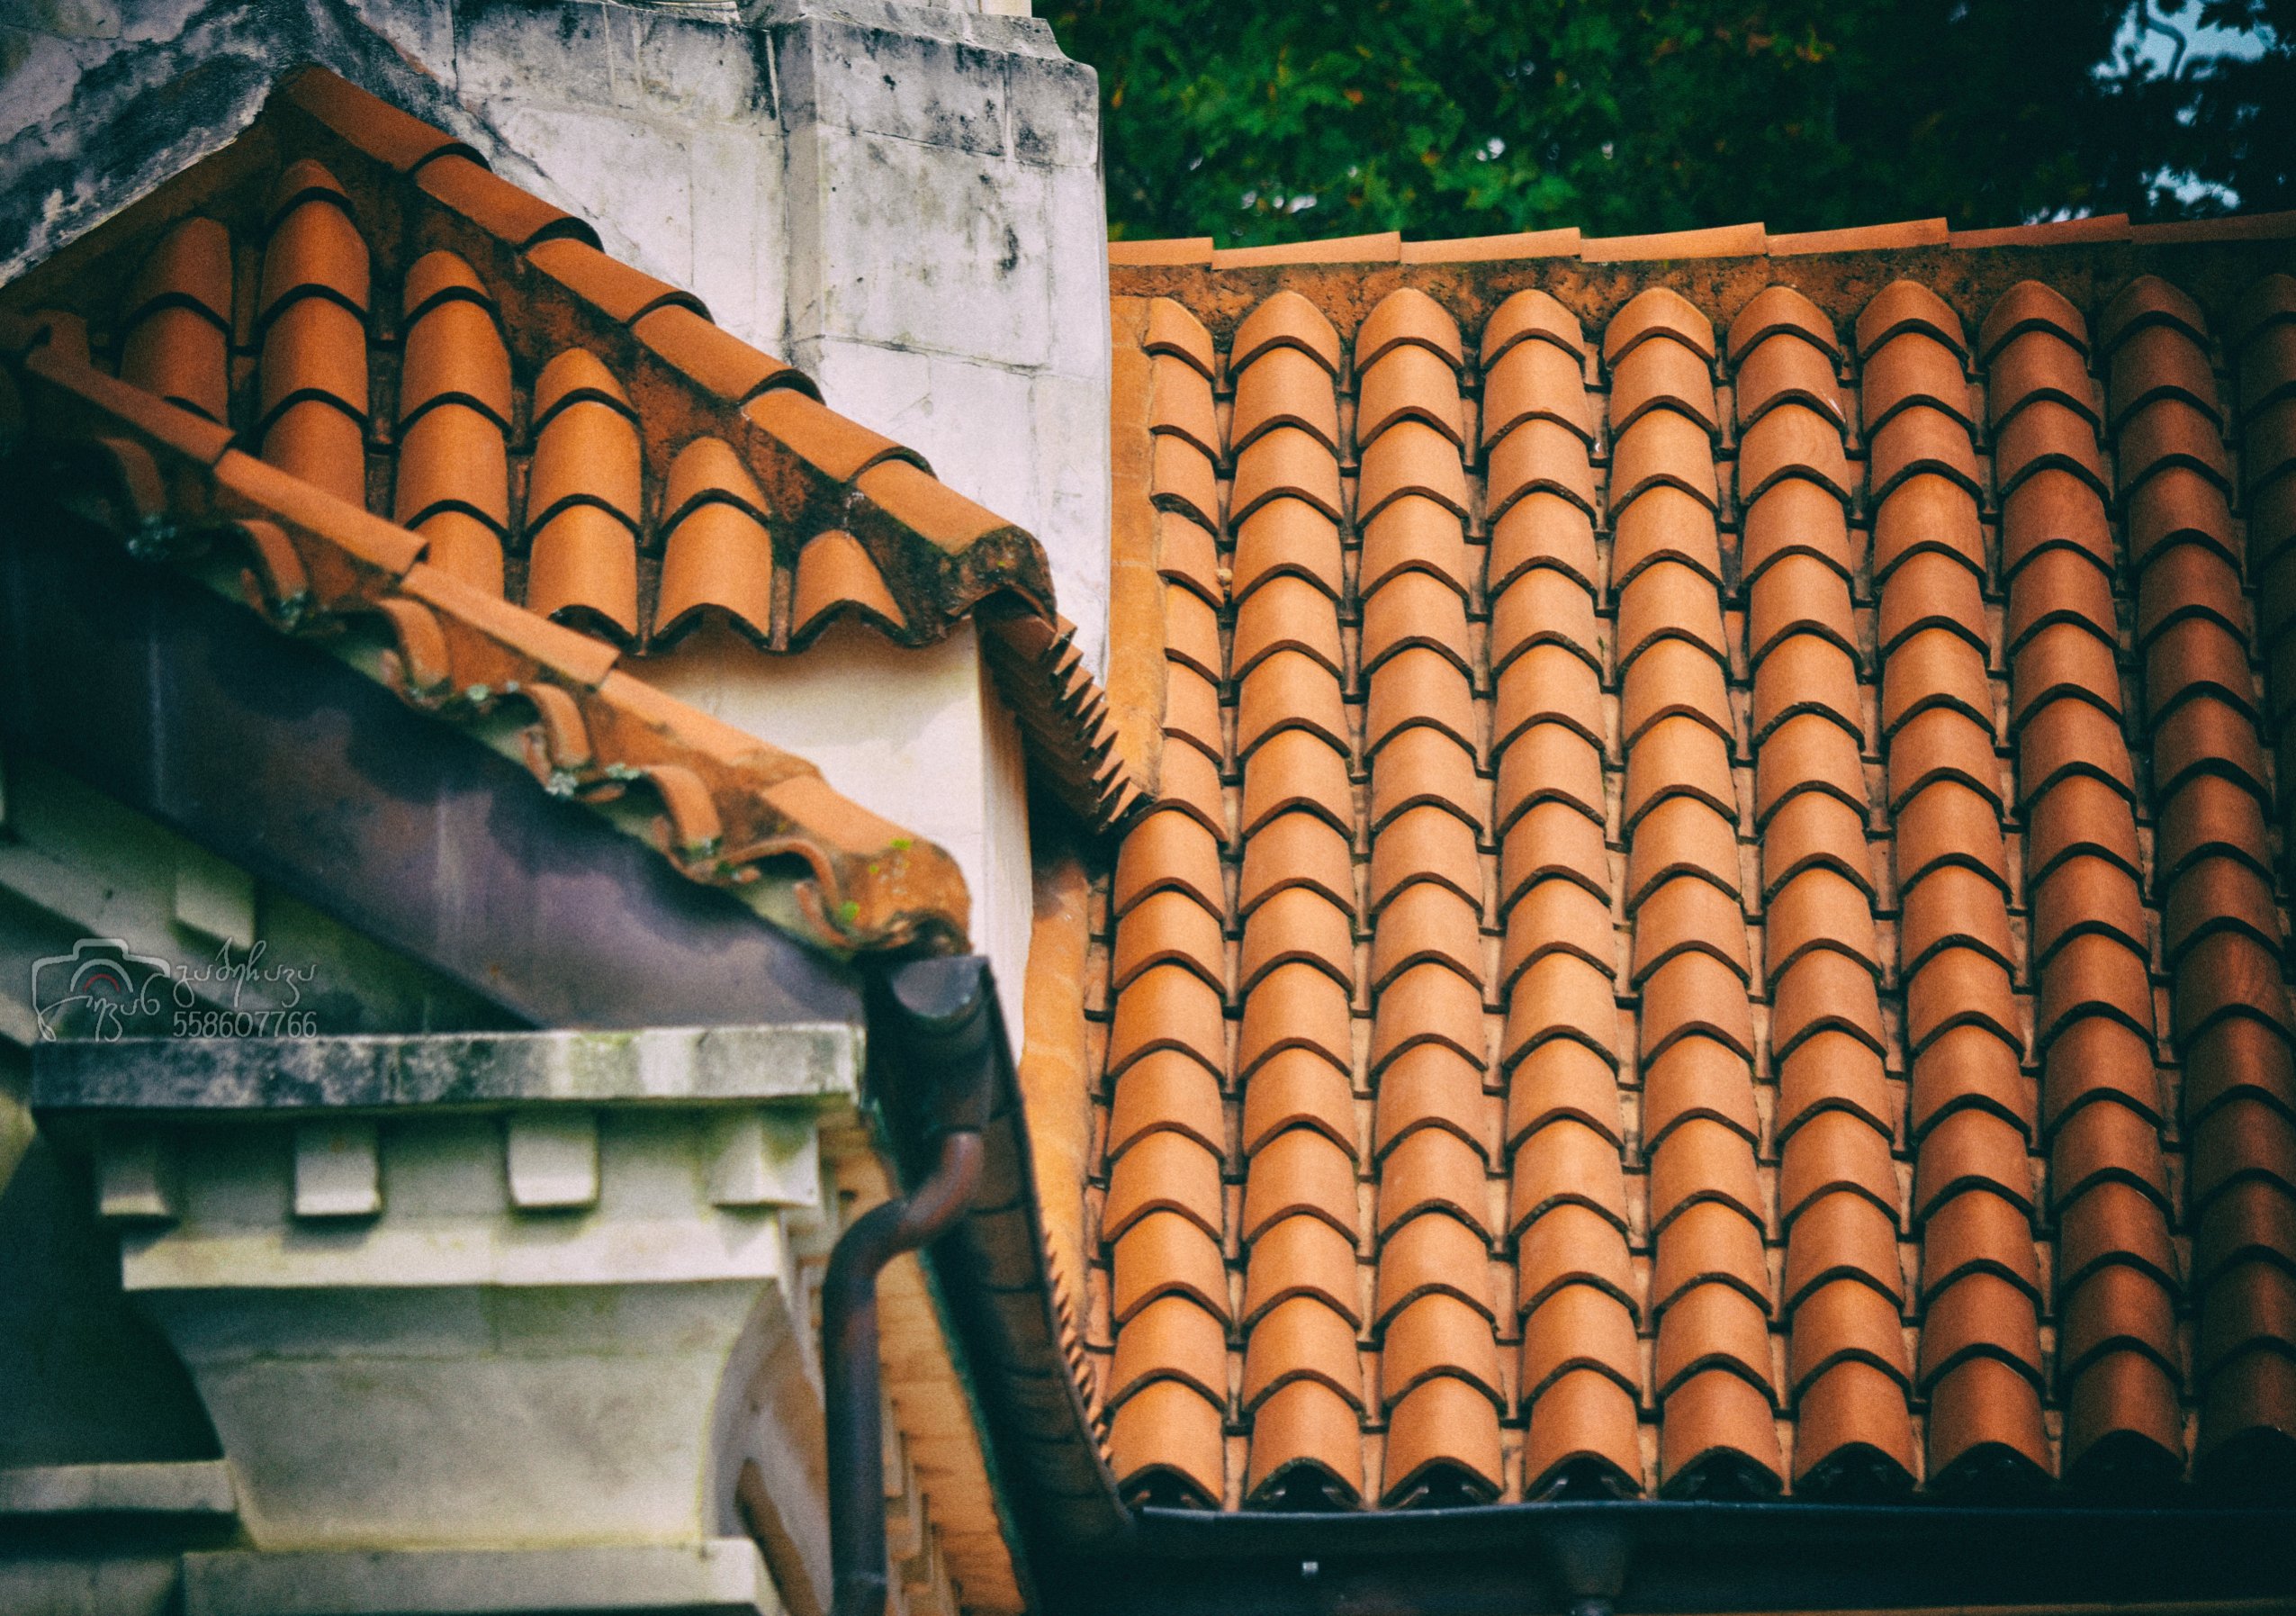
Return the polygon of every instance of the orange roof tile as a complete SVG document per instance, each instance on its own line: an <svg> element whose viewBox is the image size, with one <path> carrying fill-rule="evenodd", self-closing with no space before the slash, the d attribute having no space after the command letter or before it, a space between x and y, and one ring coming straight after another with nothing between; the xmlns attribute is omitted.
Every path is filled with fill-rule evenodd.
<svg viewBox="0 0 2296 1616"><path fill-rule="evenodd" d="M1343 429L1253 487L1247 521L1210 510L1216 634L1193 619L1187 653L1242 719L1197 786L1220 797L1148 817L1119 859L1120 907L1170 869L1255 960L1272 895L1301 893L1321 927L1290 998L1253 992L1195 1036L1245 1124L1217 1163L1250 1187L1312 1159L1320 1187L1222 1212L1250 1295L1325 1297L1265 1339L1250 1316L1229 1348L1263 1387L1274 1363L1328 1362L1310 1414L1230 1408L1236 1443L1200 1500L1258 1499L1275 1465L1318 1467L1330 1495L1402 1507L1582 1487L1686 1496L1991 1494L2067 1482L2168 1490L2188 1474L2233 1489L2291 1458L2296 1349L2296 1026L2281 972L2285 900L2266 826L2287 809L2263 746L2296 700L2296 285L2237 239L2147 246L2110 221L1949 237L1942 221L1814 236L1589 243L1453 254L1444 275L1345 252L1165 263L1141 283L1193 311L1214 352L1298 353ZM1296 614L1303 668L1277 700L1257 686L1274 620ZM2196 285L2129 277L2125 253L2174 250ZM1339 1321L1350 1320L1368 1401L1340 1386ZM1157 1471L1119 1454L1119 1485L1147 1496ZM1137 986L1116 985L1115 1025L1135 1027Z"/></svg>
<svg viewBox="0 0 2296 1616"><path fill-rule="evenodd" d="M102 440L126 480L121 520L230 535L253 559L257 604L289 627L346 613L377 613L398 642L386 667L410 700L460 717L524 701L540 720L528 754L552 790L602 799L639 784L660 798L663 851L695 878L757 889L761 907L812 940L840 950L961 940L968 921L964 884L946 855L833 793L806 763L716 725L610 667L615 656L722 610L766 648L794 649L839 611L860 616L901 643L928 642L977 609L989 652L1049 785L1101 824L1136 806L1102 701L1050 609L1045 560L1032 539L935 482L913 455L821 410L806 378L710 325L696 300L604 256L580 222L491 175L464 148L316 68L285 79L245 144L261 161L222 160L221 185L186 176L10 288L6 363L41 402L36 425L55 444ZM252 280L252 324L234 331L234 282ZM793 886L777 871L788 855L809 871Z"/></svg>

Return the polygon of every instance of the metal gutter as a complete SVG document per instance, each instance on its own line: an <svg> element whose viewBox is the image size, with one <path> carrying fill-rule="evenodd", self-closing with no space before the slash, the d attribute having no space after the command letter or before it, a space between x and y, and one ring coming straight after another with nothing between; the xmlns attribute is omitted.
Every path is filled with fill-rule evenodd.
<svg viewBox="0 0 2296 1616"><path fill-rule="evenodd" d="M1649 1612L2053 1606L2081 1602L2215 1602L2296 1595L2296 1507L2229 1507L2208 1502L2151 1509L2065 1504L1947 1506L1913 1502L1871 1505L1628 1500L1323 1514L1141 1509L1121 1546L1036 1565L1048 1613L1265 1616L1409 1611L1416 1616L1520 1616L1526 1611L1568 1611L1578 1616Z"/></svg>

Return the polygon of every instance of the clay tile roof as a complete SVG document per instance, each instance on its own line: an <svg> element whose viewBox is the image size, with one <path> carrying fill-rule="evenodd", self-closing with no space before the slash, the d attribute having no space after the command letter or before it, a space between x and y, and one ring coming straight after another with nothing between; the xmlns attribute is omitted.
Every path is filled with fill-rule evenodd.
<svg viewBox="0 0 2296 1616"><path fill-rule="evenodd" d="M1941 221L1788 239L1405 245L1401 262L1266 249L1238 271L1197 257L1130 272L1202 320L1221 375L1293 351L1338 430L1248 483L1249 515L1207 508L1193 600L1157 643L1238 716L1172 801L1124 844L1113 907L1184 887L1200 960L1218 926L1256 975L1242 1002L1189 1038L1241 1102L1218 1165L1259 1195L1221 1214L1249 1303L1227 1367L1246 1395L1216 1481L1224 1501L1306 1467L1329 1498L1400 1509L1580 1486L1628 1494L1969 1497L2104 1479L2165 1501L2190 1477L2244 1498L2264 1465L2295 1460L2296 1028L2282 973L2286 898L2269 827L2289 810L2263 749L2296 701L2296 284L2237 232L2155 242L2111 220L2070 230L1949 233ZM1341 1372L1339 1323L1362 1295L1360 1391ZM1269 1331L1273 1297L1322 1297Z"/></svg>
<svg viewBox="0 0 2296 1616"><path fill-rule="evenodd" d="M490 173L469 149L318 69L287 78L240 148L162 188L180 203L166 221L141 208L77 244L10 289L5 365L45 402L34 419L53 444L109 440L127 478L120 520L220 537L249 555L251 599L284 627L370 614L398 641L387 673L416 704L464 718L506 703L536 721L529 759L554 792L601 799L633 790L660 801L662 850L690 876L736 889L800 934L837 951L963 939L969 902L948 855L837 796L806 763L710 721L616 667L617 659L721 611L764 650L790 652L841 615L909 645L936 640L979 609L986 650L1048 786L1102 825L1139 804L1106 705L1051 609L1046 564L1033 539L937 482L913 455L823 410L807 380L710 324L697 300L602 254L587 227Z"/></svg>

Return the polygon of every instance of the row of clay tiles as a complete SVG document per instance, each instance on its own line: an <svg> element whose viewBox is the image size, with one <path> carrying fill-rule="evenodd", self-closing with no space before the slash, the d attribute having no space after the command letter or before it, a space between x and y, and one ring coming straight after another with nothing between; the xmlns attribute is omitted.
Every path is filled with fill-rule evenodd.
<svg viewBox="0 0 2296 1616"><path fill-rule="evenodd" d="M225 426L238 426L266 460L351 503L374 507L428 539L432 564L499 598L506 592L506 546L521 539L524 604L629 648L641 638L640 555L659 534L661 560L647 640L665 645L715 609L762 645L801 643L839 615L857 615L897 634L907 623L867 549L842 529L808 537L793 567L776 572L768 499L734 447L701 436L681 447L663 475L650 525L637 408L615 375L590 350L570 346L542 369L521 411L496 301L465 259L445 250L428 252L407 268L396 310L397 346L370 336L373 268L348 197L325 167L307 158L286 167L273 194L259 274L235 273L233 245L223 224L196 216L179 224L153 250L120 314L120 375ZM780 387L744 405L745 413L770 427L778 411L827 415L804 391ZM528 248L535 260L594 250L567 239ZM707 323L689 308L671 305L640 320Z"/></svg>
<svg viewBox="0 0 2296 1616"><path fill-rule="evenodd" d="M2083 1475L2161 1481L2184 1470L2188 1377L2202 1476L2236 1474L2296 1432L2296 1148L2260 763L2218 393L2197 310L2148 281L2106 311L2098 396L2080 313L2033 282L2002 299L1970 351L1958 317L1913 282L1886 288L1858 321L1859 411L1843 408L1839 336L1806 299L1776 287L1741 312L1721 357L1700 314L1670 292L1644 293L1609 326L1607 500L1595 475L1594 361L1569 313L1537 292L1511 298L1483 333L1479 434L1469 429L1456 328L1423 293L1399 292L1366 319L1353 356L1304 299L1278 293L1236 331L1222 433L1212 344L1177 304L1152 306L1157 466L1170 628L1166 801L1126 842L1114 886L1105 1205L1116 1468L1150 1496L1427 1502L1587 1485L1676 1491L1853 1490ZM2115 444L2133 562L2143 707L2124 714L2103 432ZM2173 1194L2154 1039L2168 1031L2184 1061L2189 1194ZM2148 872L2125 725L2150 745L2160 833ZM2285 344L2268 289L2241 321L2248 346ZM1734 501L1715 467L1715 438L1736 452ZM1717 356L1732 369L1734 421L1712 383ZM2155 931L2171 1025L2156 1026ZM1520 1328L1511 1381L1496 1350Z"/></svg>
<svg viewBox="0 0 2296 1616"><path fill-rule="evenodd" d="M2080 243L2126 242L2138 245L2285 239L2296 235L2296 212L2136 225L2120 214L1957 231L1942 218L1805 232L1772 233L1761 222L1611 238L1589 237L1572 228L1423 241L1406 240L1397 232L1218 249L1211 237L1111 241L1110 262L1119 267L1206 267L1215 270L1312 264L1448 264L1544 258L1572 258L1589 263L1624 263L1741 257L1800 257L1811 255L1939 248L1964 250L2044 248Z"/></svg>

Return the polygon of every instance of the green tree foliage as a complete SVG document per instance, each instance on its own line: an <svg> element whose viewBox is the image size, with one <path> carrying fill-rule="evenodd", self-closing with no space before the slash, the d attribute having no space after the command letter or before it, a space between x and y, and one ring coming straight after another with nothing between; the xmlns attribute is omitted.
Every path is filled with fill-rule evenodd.
<svg viewBox="0 0 2296 1616"><path fill-rule="evenodd" d="M1592 234L1634 233L1758 220L1782 232L1941 214L1961 228L2122 209L2142 217L2296 205L2290 154L2296 139L2296 54L2276 41L2257 60L2180 59L2176 74L2114 44L2129 0L1051 0L1039 6L1068 53L1101 72L1112 233L1122 237L1211 234L1232 245L1399 229L1420 239L1575 225ZM2207 23L2296 36L2296 0L2154 0L2155 30Z"/></svg>

